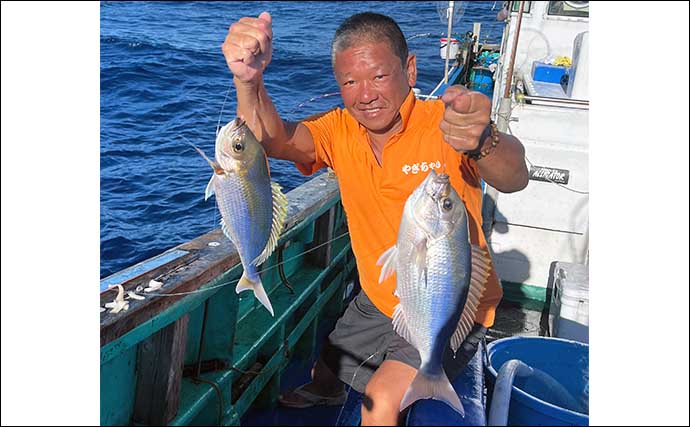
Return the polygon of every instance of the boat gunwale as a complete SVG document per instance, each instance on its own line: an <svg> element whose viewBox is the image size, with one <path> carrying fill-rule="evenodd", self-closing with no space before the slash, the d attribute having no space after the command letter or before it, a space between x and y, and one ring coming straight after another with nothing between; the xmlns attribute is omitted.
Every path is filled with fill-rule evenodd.
<svg viewBox="0 0 690 427"><path fill-rule="evenodd" d="M139 286L146 286L150 277L161 278L164 284L159 291L165 294L187 293L197 291L241 264L239 256L235 248L223 234L219 228L166 251L183 250L188 252L183 263L175 262L162 265L150 271L121 283L126 291L133 291ZM328 173L323 173L297 187L286 194L289 202L284 231L279 241L279 245L289 240L311 223L315 219L341 200L337 180ZM145 300L129 300L129 309L118 313L102 312L100 319L101 348L117 340L136 328L159 315L188 295L161 296L144 294ZM112 288L100 293L101 307L114 298L115 294ZM216 290L210 290L204 294L204 300L215 294ZM175 319L155 325L158 329L163 328ZM220 246L210 247L209 242L221 242ZM145 259L140 264L150 261Z"/></svg>

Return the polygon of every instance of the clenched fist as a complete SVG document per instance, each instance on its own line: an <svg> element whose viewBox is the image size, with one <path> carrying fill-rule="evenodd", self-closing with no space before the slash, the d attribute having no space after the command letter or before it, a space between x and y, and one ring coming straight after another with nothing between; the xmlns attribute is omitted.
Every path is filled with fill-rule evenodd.
<svg viewBox="0 0 690 427"><path fill-rule="evenodd" d="M491 103L490 99L480 92L472 91L460 85L456 85L448 88L440 99L446 104L444 115L440 125L445 141L457 151L462 153L474 150L479 144L479 138L490 121Z"/></svg>
<svg viewBox="0 0 690 427"><path fill-rule="evenodd" d="M244 17L231 25L225 40L222 46L222 50L229 68L236 79L242 82L253 82L260 78L264 70L270 62L272 55L272 18L268 12L262 12L258 18Z"/></svg>

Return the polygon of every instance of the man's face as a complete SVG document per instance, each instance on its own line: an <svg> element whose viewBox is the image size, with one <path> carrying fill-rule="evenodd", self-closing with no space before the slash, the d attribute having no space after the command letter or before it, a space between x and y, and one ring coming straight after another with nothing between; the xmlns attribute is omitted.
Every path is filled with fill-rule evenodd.
<svg viewBox="0 0 690 427"><path fill-rule="evenodd" d="M384 135L400 123L399 109L416 81L416 63L414 55L408 55L405 68L402 67L399 57L394 54L388 43L382 42L365 42L336 53L334 68L335 76L341 91L341 95L345 106L354 118L371 132Z"/></svg>

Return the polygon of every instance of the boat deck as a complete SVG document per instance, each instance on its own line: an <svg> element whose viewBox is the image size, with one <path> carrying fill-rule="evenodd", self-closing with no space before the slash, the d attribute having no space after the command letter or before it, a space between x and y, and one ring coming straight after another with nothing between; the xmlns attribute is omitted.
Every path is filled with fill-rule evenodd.
<svg viewBox="0 0 690 427"><path fill-rule="evenodd" d="M488 343L503 338L514 336L543 336L547 335L547 318L548 313L543 310L536 304L528 306L504 300L498 307L494 326L489 329L486 336Z"/></svg>
<svg viewBox="0 0 690 427"><path fill-rule="evenodd" d="M274 403L271 407L259 408L252 407L242 418L241 424L248 426L281 425L300 425L304 426L319 425L357 425L359 418L359 405L361 398L360 394L353 391L345 405L328 407L315 407L307 409L284 408ZM487 333L487 343L499 339L512 336L534 336L545 335L546 331L544 326L547 313L543 313L540 309L541 303L529 304L520 304L505 300L498 306L495 324ZM281 379L281 391L289 390L309 381L309 375L312 359L309 363L291 362ZM319 328L319 337L322 342L335 324L330 323Z"/></svg>

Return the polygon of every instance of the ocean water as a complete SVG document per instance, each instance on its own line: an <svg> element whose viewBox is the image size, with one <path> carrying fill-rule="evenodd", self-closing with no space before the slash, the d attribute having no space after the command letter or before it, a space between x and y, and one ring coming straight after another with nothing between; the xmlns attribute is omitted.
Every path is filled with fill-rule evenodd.
<svg viewBox="0 0 690 427"><path fill-rule="evenodd" d="M408 39L410 51L417 55L418 76L417 87L428 94L443 77L444 62L439 55L439 38L445 35L446 27L438 13L439 2L102 2L100 19L101 97L100 167L101 273L102 278L217 228L219 219L214 199L203 200L204 189L211 174L209 166L187 143L194 143L212 156L216 126L233 120L236 109L232 77L220 49L231 23L244 16L255 16L268 10L273 16L274 53L264 77L270 95L283 119L296 120L341 104L340 96L327 96L306 103L310 99L339 91L331 71L330 54L331 37L342 20L355 13L369 11L383 13L395 19ZM470 31L474 22L482 22L481 41L499 43L504 25L494 20L502 2L463 2L464 12L452 29L455 35ZM269 159L272 176L287 192L309 179L301 175L290 162Z"/></svg>

